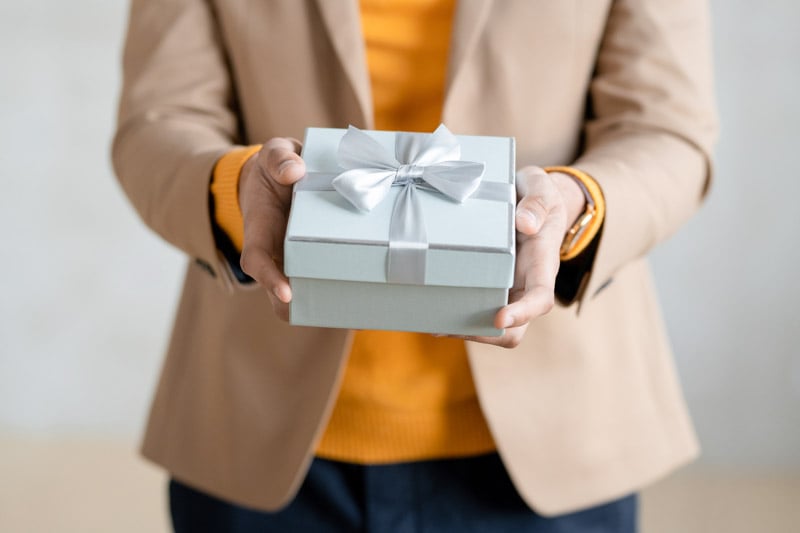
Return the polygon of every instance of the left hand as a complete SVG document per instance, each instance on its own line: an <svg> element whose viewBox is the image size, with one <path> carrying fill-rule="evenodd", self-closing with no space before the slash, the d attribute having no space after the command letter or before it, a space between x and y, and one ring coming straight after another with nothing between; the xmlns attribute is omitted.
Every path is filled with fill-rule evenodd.
<svg viewBox="0 0 800 533"><path fill-rule="evenodd" d="M555 280L560 264L560 249L565 233L585 208L585 198L579 185L569 175L558 173L547 173L541 167L529 166L517 171L518 189L523 196L516 208L517 250L514 282L509 294L509 303L496 314L494 324L499 329L505 329L505 333L498 337L461 337L467 340L511 348L519 345L530 321L549 312L553 308L555 299Z"/></svg>

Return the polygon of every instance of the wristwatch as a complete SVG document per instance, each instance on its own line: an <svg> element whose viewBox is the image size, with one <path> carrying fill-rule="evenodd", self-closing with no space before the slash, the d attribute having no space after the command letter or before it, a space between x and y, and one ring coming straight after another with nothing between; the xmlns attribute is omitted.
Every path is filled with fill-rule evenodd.
<svg viewBox="0 0 800 533"><path fill-rule="evenodd" d="M595 237L602 223L604 215L604 201L600 187L594 179L584 172L572 167L559 167L544 167L545 172L558 172L566 174L573 178L583 192L585 200L585 208L565 234L560 249L560 260L568 261L581 253Z"/></svg>

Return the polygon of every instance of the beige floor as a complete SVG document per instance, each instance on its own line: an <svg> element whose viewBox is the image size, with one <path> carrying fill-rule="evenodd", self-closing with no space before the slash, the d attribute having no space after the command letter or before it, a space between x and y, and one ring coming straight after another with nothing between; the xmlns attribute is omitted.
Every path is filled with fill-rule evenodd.
<svg viewBox="0 0 800 533"><path fill-rule="evenodd" d="M52 441L15 437L0 437L0 533L108 533L160 533L168 531L164 492L165 478L160 471L138 458L133 443L110 440L66 440ZM800 471L794 475L737 474L695 469L686 471L647 490L643 495L642 533L800 533Z"/></svg>

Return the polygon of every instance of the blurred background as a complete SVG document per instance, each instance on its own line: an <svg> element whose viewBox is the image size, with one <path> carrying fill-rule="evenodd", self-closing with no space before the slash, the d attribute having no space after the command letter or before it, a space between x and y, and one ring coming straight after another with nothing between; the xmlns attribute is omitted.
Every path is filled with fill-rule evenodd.
<svg viewBox="0 0 800 533"><path fill-rule="evenodd" d="M29 0L0 2L0 258L2 262L0 309L0 532L166 531L165 475L138 457L137 447L171 325L185 259L145 229L127 203L113 177L108 154L120 77L119 60L127 13L127 0ZM797 532L800 515L800 238L793 233L800 228L800 133L800 2L780 0L755 4L741 0L713 0L718 103L722 120L715 185L707 205L679 234L651 254L685 392L705 451L699 462L644 492L643 532Z"/></svg>

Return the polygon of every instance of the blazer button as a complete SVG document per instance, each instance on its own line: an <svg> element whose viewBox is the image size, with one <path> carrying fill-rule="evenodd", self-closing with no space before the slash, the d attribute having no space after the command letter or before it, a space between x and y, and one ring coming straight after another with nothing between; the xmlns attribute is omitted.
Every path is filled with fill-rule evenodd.
<svg viewBox="0 0 800 533"><path fill-rule="evenodd" d="M199 258L196 258L194 263L213 278L216 278L216 272L210 264L204 260Z"/></svg>

